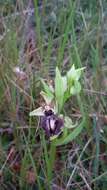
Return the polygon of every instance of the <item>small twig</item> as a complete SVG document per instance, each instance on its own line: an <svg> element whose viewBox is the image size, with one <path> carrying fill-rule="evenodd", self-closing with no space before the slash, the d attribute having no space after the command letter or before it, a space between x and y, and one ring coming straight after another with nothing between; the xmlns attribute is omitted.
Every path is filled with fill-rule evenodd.
<svg viewBox="0 0 107 190"><path fill-rule="evenodd" d="M92 190L87 181L84 175L80 172L80 175L86 185L88 190Z"/></svg>
<svg viewBox="0 0 107 190"><path fill-rule="evenodd" d="M103 119L107 119L107 115L105 115L97 113L91 113L87 115L92 118L95 117ZM80 113L76 113L78 114L71 114L71 116L79 118L83 117L82 116L82 114Z"/></svg>
<svg viewBox="0 0 107 190"><path fill-rule="evenodd" d="M2 173L8 161L14 150L12 149L11 149L3 165L2 164L2 168L0 170L0 175Z"/></svg>
<svg viewBox="0 0 107 190"><path fill-rule="evenodd" d="M83 88L84 92L91 94L96 94L100 95L107 96L107 93L105 92L96 91L94 90L84 89Z"/></svg>
<svg viewBox="0 0 107 190"><path fill-rule="evenodd" d="M70 185L71 185L71 181L73 177L75 172L76 172L79 161L80 163L81 157L82 157L84 152L92 140L92 138L90 138L84 147L76 163L71 175L69 179L67 184L66 188L67 190Z"/></svg>

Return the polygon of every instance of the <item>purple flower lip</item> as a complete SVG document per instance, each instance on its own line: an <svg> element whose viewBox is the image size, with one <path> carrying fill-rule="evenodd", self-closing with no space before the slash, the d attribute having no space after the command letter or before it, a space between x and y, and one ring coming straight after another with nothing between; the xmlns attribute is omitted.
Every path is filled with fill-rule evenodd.
<svg viewBox="0 0 107 190"><path fill-rule="evenodd" d="M40 126L44 129L47 136L50 137L54 136L55 135L59 135L61 132L62 127L64 126L63 119L59 117L55 114L54 113L51 109L49 110L45 110L44 112L44 116L41 117L41 119Z"/></svg>

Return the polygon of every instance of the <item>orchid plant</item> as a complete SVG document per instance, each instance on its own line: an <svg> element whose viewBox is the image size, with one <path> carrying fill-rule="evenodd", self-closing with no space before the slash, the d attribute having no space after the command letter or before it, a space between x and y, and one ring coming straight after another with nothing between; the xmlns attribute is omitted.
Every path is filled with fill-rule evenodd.
<svg viewBox="0 0 107 190"><path fill-rule="evenodd" d="M54 85L50 84L47 84L42 78L41 81L43 85L43 89L40 93L44 100L45 105L43 108L42 106L38 108L31 112L30 111L30 116L39 116L40 118L40 127L44 129L46 135L53 143L56 146L68 143L68 142L73 140L81 131L82 129L82 125L75 124L73 124L72 120L70 117L62 115L62 111L65 103L71 96L77 95L80 93L81 89L81 85L79 80L81 76L81 72L85 69L83 68L76 69L74 65L72 65L71 69L65 74L67 75L62 76L57 66L56 69L56 74L55 78ZM71 128L75 128L74 130L70 130Z"/></svg>

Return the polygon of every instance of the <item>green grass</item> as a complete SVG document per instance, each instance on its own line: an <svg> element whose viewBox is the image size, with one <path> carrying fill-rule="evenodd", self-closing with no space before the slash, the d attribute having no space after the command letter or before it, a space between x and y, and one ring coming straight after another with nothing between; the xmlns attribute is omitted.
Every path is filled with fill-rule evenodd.
<svg viewBox="0 0 107 190"><path fill-rule="evenodd" d="M29 16L22 14L28 7L28 1L18 1L17 5L11 0L5 2L0 0L0 88L0 184L1 190L8 189L49 189L56 188L79 190L77 189L100 190L105 190L107 186L107 133L107 120L106 116L107 112L107 95L106 91L107 87L107 77L106 79L107 69L106 63L107 55L107 37L106 33L107 23L107 17L106 12L107 8L107 4L106 0L74 1L72 0L63 1L57 0L45 0L39 8L36 0L34 2L35 13L29 21ZM86 67L81 80L82 88L80 96L71 98L66 104L64 108L64 113L70 116L74 122L76 121L80 122L85 117L85 125L80 135L70 143L66 145L57 147L55 155L54 148L50 150L49 142L44 137L39 125L37 118L29 118L29 112L39 106L43 102L39 94L41 90L41 85L39 81L41 77L47 80L54 80L55 68L58 65L62 73L66 73L73 63L77 67ZM29 50L25 50L25 46L26 40L30 31L29 22L36 22L32 29L35 34L33 53L34 59L29 61ZM27 77L24 78L13 71L15 67L20 67ZM29 173L32 174L32 181L30 181ZM13 153L9 152L15 147ZM11 128L12 134L8 132Z"/></svg>

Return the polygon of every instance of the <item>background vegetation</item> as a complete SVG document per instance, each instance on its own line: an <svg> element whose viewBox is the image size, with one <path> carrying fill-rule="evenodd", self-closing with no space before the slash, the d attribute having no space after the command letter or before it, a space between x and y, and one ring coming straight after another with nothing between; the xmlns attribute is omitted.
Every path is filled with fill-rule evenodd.
<svg viewBox="0 0 107 190"><path fill-rule="evenodd" d="M105 190L107 187L107 62L107 0L101 0L41 0L35 1L27 0L0 0L0 190L11 190L15 189L30 190L42 189L63 190L67 189L78 190ZM72 118L73 121L80 121L85 116L87 119L82 133L73 141L66 145L57 147L56 157L54 161L53 177L50 185L47 180L46 159L48 152L49 145L47 141L40 138L42 132L39 128L37 118L29 118L29 112L39 106L43 101L40 96L41 86L39 79L42 77L47 81L54 79L55 71L55 67L58 66L63 74L70 68L73 63L76 68L81 67L86 67L85 71L81 80L83 90L80 95L80 99L74 97L65 105L64 110L65 114ZM43 148L44 143L46 144L46 152Z"/></svg>

